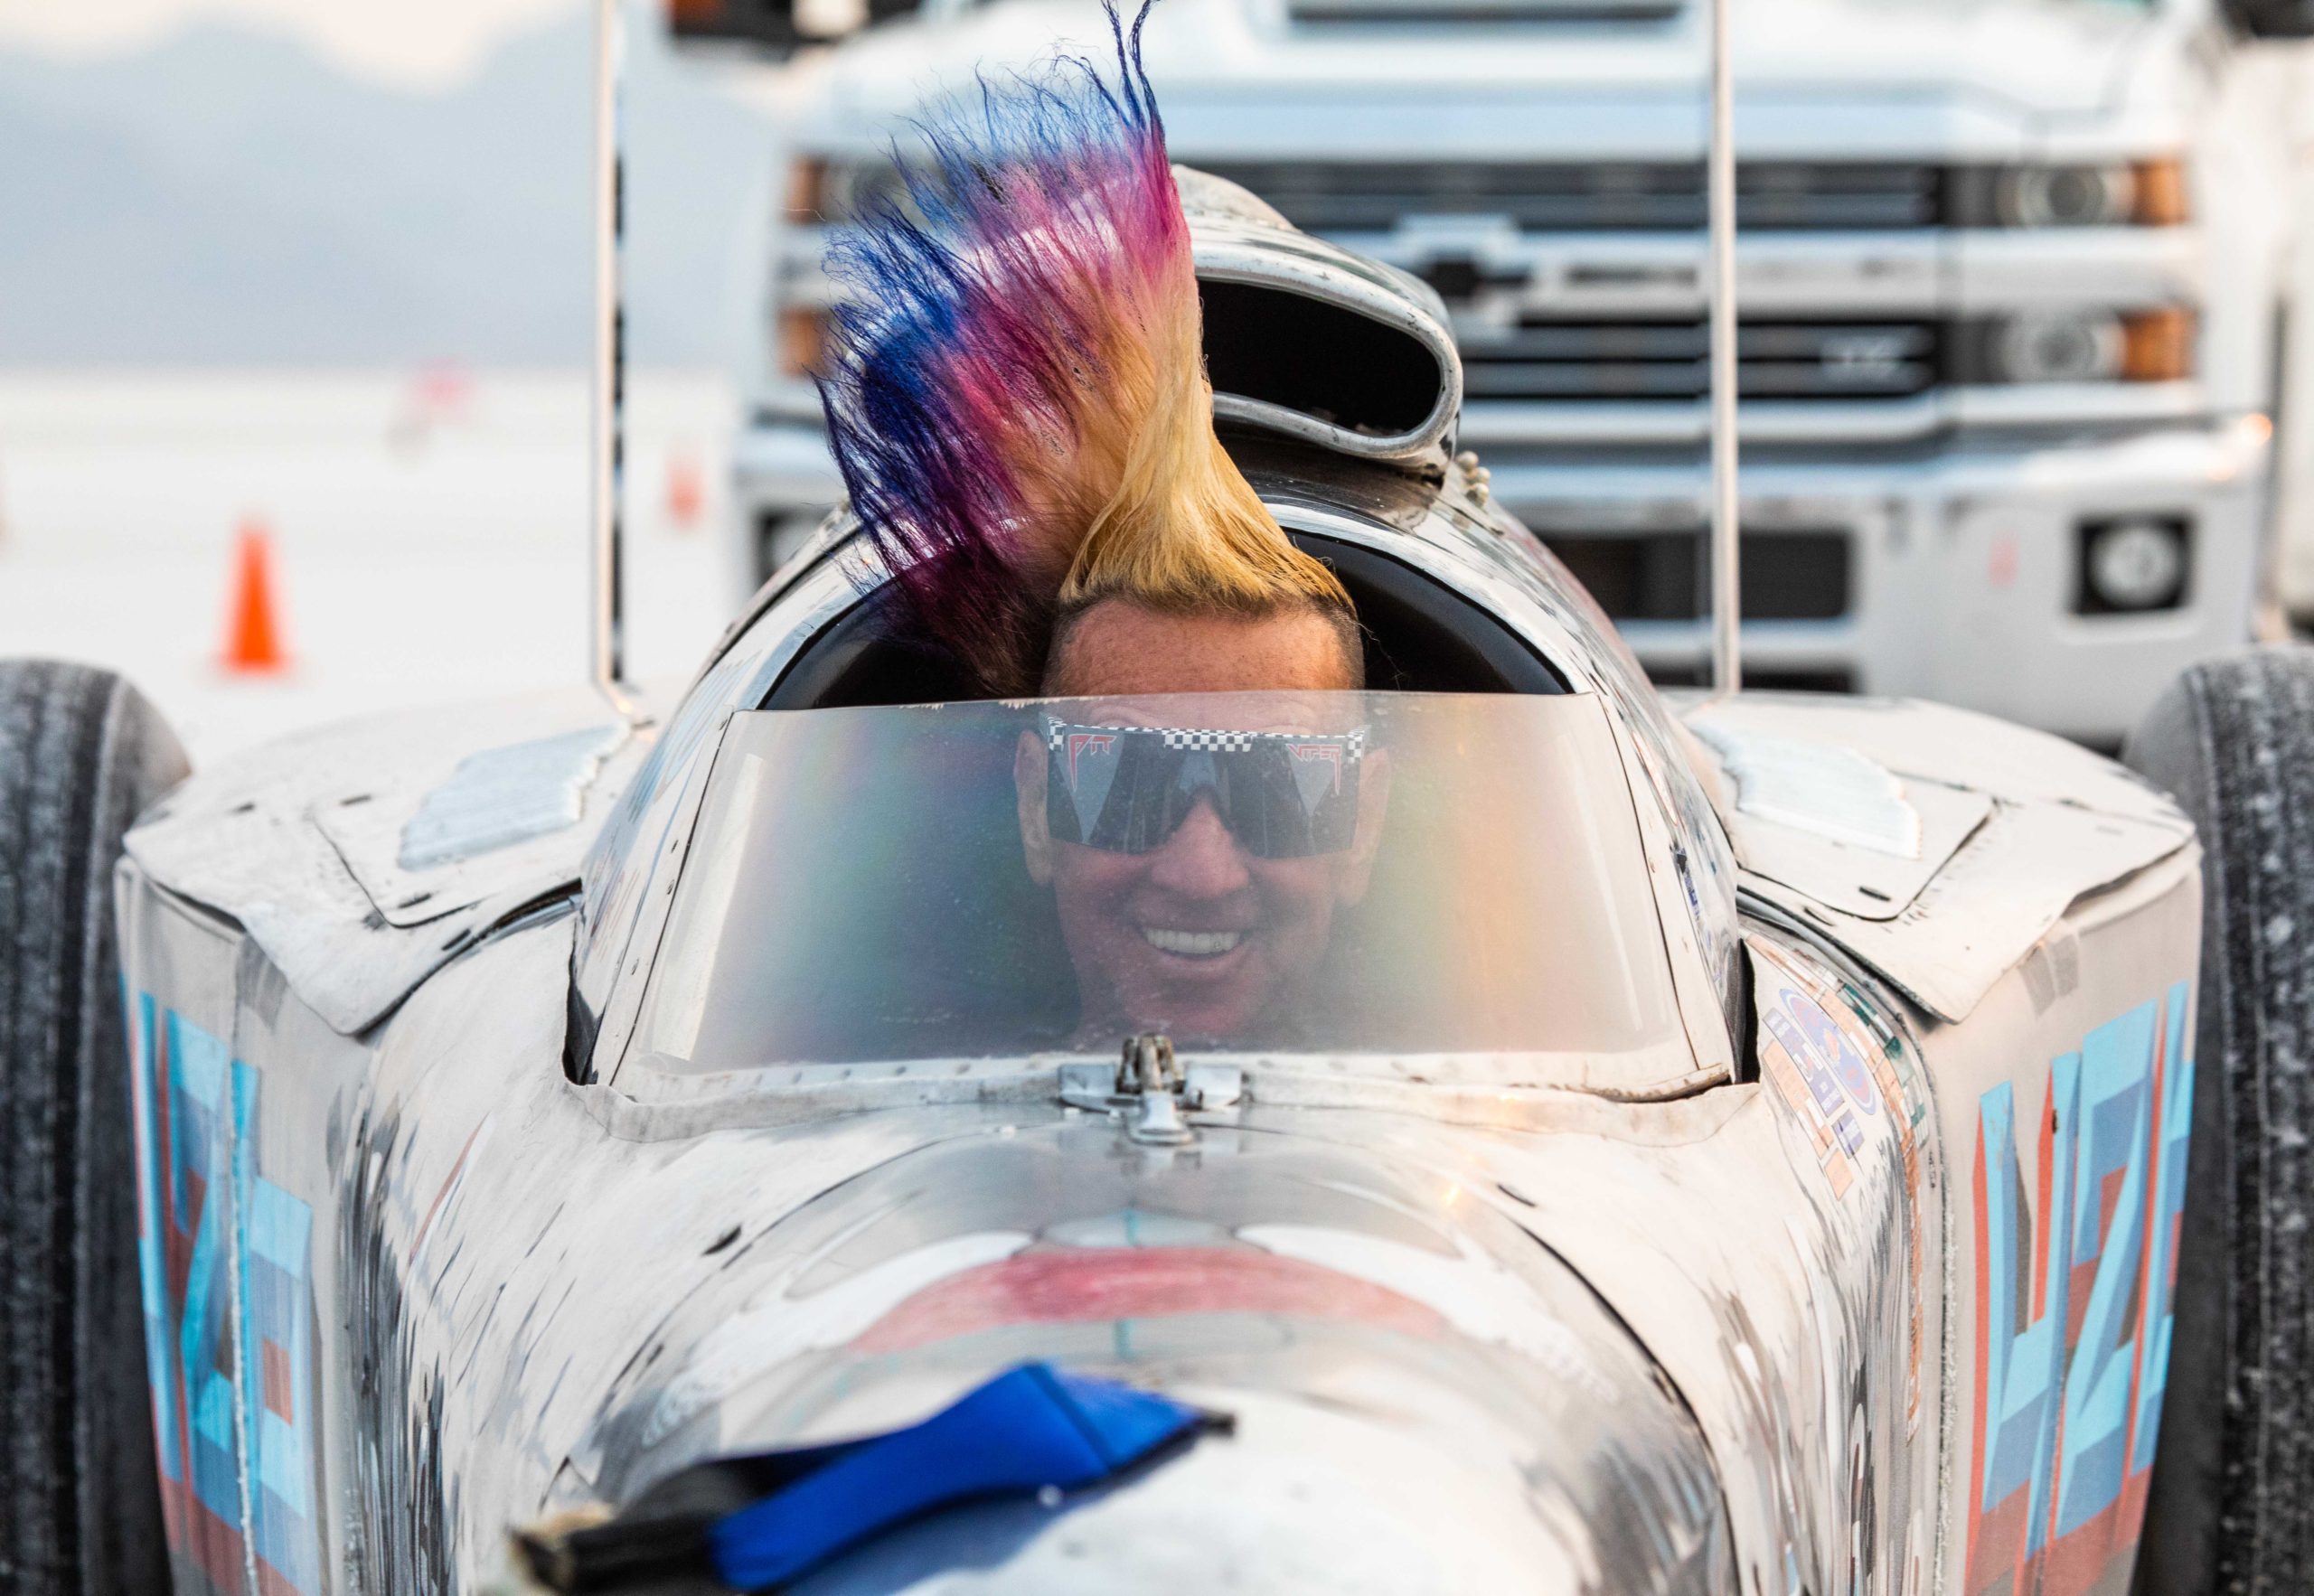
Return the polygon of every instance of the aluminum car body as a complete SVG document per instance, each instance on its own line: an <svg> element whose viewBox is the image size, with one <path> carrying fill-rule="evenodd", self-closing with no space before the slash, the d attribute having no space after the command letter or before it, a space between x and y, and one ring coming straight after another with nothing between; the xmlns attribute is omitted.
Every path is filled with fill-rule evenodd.
<svg viewBox="0 0 2314 1596"><path fill-rule="evenodd" d="M149 1358L173 1552L183 1591L466 1591L499 1574L508 1526L616 1504L697 1460L903 1424L1027 1357L1150 1383L1237 1417L1238 1430L1080 1505L945 1516L888 1538L817 1576L816 1590L1171 1590L1242 1576L1266 1589L1702 1592L2087 1591L2124 1577L2156 1438L2186 1141L2199 890L2192 829L2166 800L2081 749L1960 711L1893 700L1662 700L1565 571L1428 439L1406 467L1334 453L1293 427L1234 440L1251 478L1291 530L1368 549L1478 612L1604 709L1649 871L1686 1044L1680 1068L1510 1089L1439 1061L1243 1057L1181 1101L1189 1139L1155 1146L1064 1056L992 1057L950 1067L668 1074L629 1045L720 741L836 635L879 572L840 523L734 626L698 680L626 722L584 697L404 717L317 733L197 775L134 831L118 878L137 1105ZM1312 257L1281 237L1266 280L1291 293ZM1392 310L1411 325L1435 311L1412 290Z"/></svg>

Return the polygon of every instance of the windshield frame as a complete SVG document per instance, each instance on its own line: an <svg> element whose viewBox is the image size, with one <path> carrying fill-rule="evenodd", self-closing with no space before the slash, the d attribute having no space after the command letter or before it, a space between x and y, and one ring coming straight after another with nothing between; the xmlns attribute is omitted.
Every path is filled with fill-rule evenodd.
<svg viewBox="0 0 2314 1596"><path fill-rule="evenodd" d="M1427 1101L1462 1097L1500 1105L1533 1096L1641 1101L1683 1096L1732 1077L1725 1029L1714 1025L1700 1047L1695 1033L1696 987L1709 985L1701 969L1681 969L1681 938L1667 934L1685 906L1666 902L1662 840L1648 823L1653 806L1633 799L1628 744L1605 699L1581 692L1519 700L1535 706L1547 702L1594 715L1619 768L1604 773L1615 813L1625 815L1647 871L1648 961L1661 960L1669 1026L1651 1041L1622 1051L1414 1052L1386 1047L1359 1050L1202 1047L1190 1050L1197 1061L1237 1067L1267 1102L1298 1098L1338 1100L1416 1096ZM639 1013L603 1083L638 1105L761 1100L752 1115L781 1120L874 1106L948 1101L1049 1100L1063 1065L1115 1064L1113 1053L1064 1043L998 1056L891 1058L844 1063L769 1062L731 1069L705 1069L654 1053ZM638 1007L648 1007L661 977L687 857L669 881L647 970L636 969ZM685 831L705 829L715 770L729 746L736 716L717 731ZM745 711L781 718L844 711ZM1444 695L1375 693L1373 699L1407 700Z"/></svg>

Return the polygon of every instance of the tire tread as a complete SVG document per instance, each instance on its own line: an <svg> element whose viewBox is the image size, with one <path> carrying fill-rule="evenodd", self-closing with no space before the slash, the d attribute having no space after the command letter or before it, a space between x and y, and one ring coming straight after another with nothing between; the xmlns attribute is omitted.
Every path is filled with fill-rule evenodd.
<svg viewBox="0 0 2314 1596"><path fill-rule="evenodd" d="M2131 740L2129 762L2177 795L2200 830L2205 856L2204 947L2196 1025L2194 1124L2169 1374L2138 1585L2141 1596L2255 1596L2303 1590L2314 1558L2314 648L2266 648L2196 666L2179 680Z"/></svg>
<svg viewBox="0 0 2314 1596"><path fill-rule="evenodd" d="M143 1344L126 1023L114 922L112 868L133 815L183 771L183 755L152 709L118 677L81 667L42 662L0 662L0 1590L108 1596L166 1590Z"/></svg>

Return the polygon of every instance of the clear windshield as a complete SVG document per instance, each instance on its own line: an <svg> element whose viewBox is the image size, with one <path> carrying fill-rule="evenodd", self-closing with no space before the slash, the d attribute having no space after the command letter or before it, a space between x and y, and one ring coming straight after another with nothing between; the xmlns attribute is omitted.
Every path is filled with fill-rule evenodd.
<svg viewBox="0 0 2314 1596"><path fill-rule="evenodd" d="M719 755L639 1019L637 1046L658 1067L700 1071L1114 1050L1133 1031L1165 1031L1182 1047L1257 1053L1588 1055L1684 1051L1656 908L1625 782L1602 706L1587 697L1258 693L737 715Z"/></svg>

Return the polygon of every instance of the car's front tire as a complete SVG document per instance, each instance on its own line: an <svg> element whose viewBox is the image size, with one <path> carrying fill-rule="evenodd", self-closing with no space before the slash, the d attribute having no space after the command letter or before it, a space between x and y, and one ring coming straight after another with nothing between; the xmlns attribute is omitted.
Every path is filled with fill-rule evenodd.
<svg viewBox="0 0 2314 1596"><path fill-rule="evenodd" d="M2177 797L2198 826L2204 854L2204 926L2191 1141L2167 1387L2136 1585L2140 1596L2303 1591L2314 1567L2314 648L2274 646L2204 663L2188 670L2157 703L2129 743L2127 762Z"/></svg>
<svg viewBox="0 0 2314 1596"><path fill-rule="evenodd" d="M184 755L157 713L123 681L102 671L48 662L0 661L0 1590L29 1596L155 1596L169 1588L167 1552L162 1533L138 1281L136 1201L127 1029L115 923L112 871L135 814L185 774Z"/></svg>

